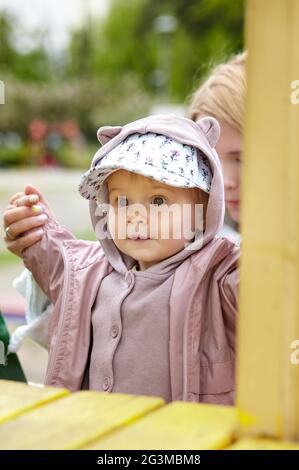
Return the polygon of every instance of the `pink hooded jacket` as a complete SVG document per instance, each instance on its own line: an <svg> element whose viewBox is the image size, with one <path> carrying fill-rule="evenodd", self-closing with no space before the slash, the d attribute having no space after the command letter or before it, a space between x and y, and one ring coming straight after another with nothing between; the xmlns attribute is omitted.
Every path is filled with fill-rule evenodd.
<svg viewBox="0 0 299 470"><path fill-rule="evenodd" d="M95 166L101 158L130 134L152 132L163 134L183 143L197 147L207 156L213 175L206 217L206 224L203 240L197 239L185 249L143 271L133 272L132 268L136 261L118 250L112 239L107 238L98 242L76 240L70 232L50 218L45 228L42 240L23 252L25 265L33 274L35 279L55 306L50 319L48 340L49 358L45 384L60 386L75 390L82 388L84 377L89 364L92 339L92 315L95 304L98 300L107 318L117 310L117 320L121 328L122 306L125 298L128 306L136 282L148 299L159 288L160 301L169 316L169 360L171 399L232 405L234 401L235 377L235 345L236 327L239 248L230 241L216 236L223 223L224 209L223 181L220 163L214 148L219 136L219 125L213 118L205 118L196 123L184 118L162 115L145 118L121 127L106 127L99 130L99 140L105 144L95 155L91 167ZM97 214L95 200L90 200L90 211L94 228L102 216ZM104 390L113 391L113 370L103 385ZM101 297L101 284L110 287L111 301ZM152 306L150 301L140 316L150 313ZM111 349L111 355L115 354L120 338ZM109 276L114 273L114 284L109 285ZM152 337L153 351L158 338ZM115 286L115 274L118 280ZM132 394L135 389L132 383Z"/></svg>

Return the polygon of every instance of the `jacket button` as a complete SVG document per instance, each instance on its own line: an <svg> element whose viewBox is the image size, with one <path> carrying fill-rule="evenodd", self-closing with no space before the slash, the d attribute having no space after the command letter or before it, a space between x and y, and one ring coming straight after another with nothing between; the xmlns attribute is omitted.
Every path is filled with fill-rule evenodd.
<svg viewBox="0 0 299 470"><path fill-rule="evenodd" d="M125 280L127 284L128 289L131 285L133 281L132 277L134 277L131 271L130 270L126 272L125 276Z"/></svg>
<svg viewBox="0 0 299 470"><path fill-rule="evenodd" d="M108 390L110 386L110 382L111 382L109 377L106 377L104 380L102 387L104 391L107 391Z"/></svg>
<svg viewBox="0 0 299 470"><path fill-rule="evenodd" d="M113 338L116 338L117 337L119 333L119 329L118 325L113 325L111 330L111 334Z"/></svg>

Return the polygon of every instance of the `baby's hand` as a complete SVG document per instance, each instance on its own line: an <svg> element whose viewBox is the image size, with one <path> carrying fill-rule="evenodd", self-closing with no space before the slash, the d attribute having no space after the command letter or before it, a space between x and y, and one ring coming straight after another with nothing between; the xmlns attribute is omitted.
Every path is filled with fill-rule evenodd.
<svg viewBox="0 0 299 470"><path fill-rule="evenodd" d="M26 185L25 188L24 193L18 193L12 196L10 200L10 204L4 213L3 217L5 232L5 238L4 238L7 248L16 255L21 256L22 251L39 241L43 235L43 225L49 220L46 212L52 214L48 204L39 190L30 185Z"/></svg>

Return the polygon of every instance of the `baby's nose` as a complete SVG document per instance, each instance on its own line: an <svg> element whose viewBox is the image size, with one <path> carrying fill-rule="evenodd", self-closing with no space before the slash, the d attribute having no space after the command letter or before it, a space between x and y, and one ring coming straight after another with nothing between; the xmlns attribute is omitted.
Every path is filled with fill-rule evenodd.
<svg viewBox="0 0 299 470"><path fill-rule="evenodd" d="M128 222L133 223L146 223L147 219L147 212L145 208L141 210L132 208L133 209L128 208L127 214L127 218Z"/></svg>

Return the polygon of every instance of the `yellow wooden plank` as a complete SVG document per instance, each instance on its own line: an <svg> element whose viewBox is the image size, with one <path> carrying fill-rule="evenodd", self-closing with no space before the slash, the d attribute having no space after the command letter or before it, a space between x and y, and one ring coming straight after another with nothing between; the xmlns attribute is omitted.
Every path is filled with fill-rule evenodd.
<svg viewBox="0 0 299 470"><path fill-rule="evenodd" d="M180 449L220 449L224 448L232 442L234 435L234 431L237 425L237 414L235 408L220 406L178 402L174 402L171 404L162 408L127 427L89 445L86 449L121 449L140 449L144 450L149 449L165 449L163 450Z"/></svg>
<svg viewBox="0 0 299 470"><path fill-rule="evenodd" d="M241 428L244 435L266 435L289 440L299 439L299 365L292 362L291 356L294 352L290 347L299 337L299 141L299 105L291 101L292 82L299 79L299 0L248 0L246 19L246 45L249 50L247 73L248 85L244 159L242 186L242 215L243 251L241 267L240 314L239 332L237 404L240 410Z"/></svg>
<svg viewBox="0 0 299 470"><path fill-rule="evenodd" d="M68 394L68 390L51 387L34 387L23 383L11 381L0 380L0 424L19 415L29 411L30 410L44 405L54 400L56 400Z"/></svg>
<svg viewBox="0 0 299 470"><path fill-rule="evenodd" d="M77 449L115 429L127 425L142 416L164 405L163 399L158 398L91 392L78 392L43 407L21 416L0 426L0 449Z"/></svg>
<svg viewBox="0 0 299 470"><path fill-rule="evenodd" d="M226 449L229 450L299 450L299 444L294 443L290 442L271 439L261 438L244 438L239 440L231 446Z"/></svg>

